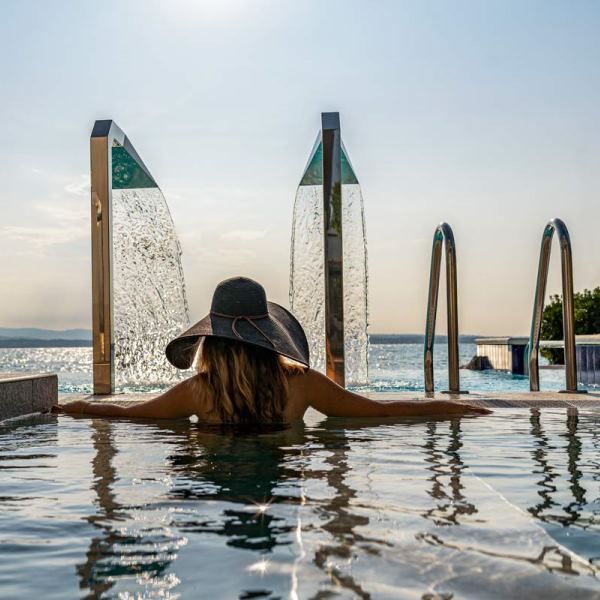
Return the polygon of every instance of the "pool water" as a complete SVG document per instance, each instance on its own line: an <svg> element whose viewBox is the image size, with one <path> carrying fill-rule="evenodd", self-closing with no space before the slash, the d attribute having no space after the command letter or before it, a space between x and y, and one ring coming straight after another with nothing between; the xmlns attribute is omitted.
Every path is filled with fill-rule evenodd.
<svg viewBox="0 0 600 600"><path fill-rule="evenodd" d="M262 433L208 429L191 422L151 423L46 415L0 424L0 597L5 598L273 598L407 598L424 599L477 598L600 598L600 414L586 411L503 409L490 416L447 420L360 420L326 419L311 411L303 426Z"/></svg>

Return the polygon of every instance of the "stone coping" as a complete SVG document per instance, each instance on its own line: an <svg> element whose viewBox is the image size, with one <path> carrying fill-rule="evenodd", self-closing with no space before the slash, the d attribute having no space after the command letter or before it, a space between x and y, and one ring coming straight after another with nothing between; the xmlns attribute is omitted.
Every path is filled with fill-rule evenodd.
<svg viewBox="0 0 600 600"><path fill-rule="evenodd" d="M30 414L49 411L58 400L58 378L55 374L1 373L0 378L0 421Z"/></svg>
<svg viewBox="0 0 600 600"><path fill-rule="evenodd" d="M411 401L435 399L440 400L451 400L495 409L508 408L575 408L596 409L600 412L600 390L581 394L554 392L494 393L473 392L468 394L456 394L436 393L431 398L424 395L411 392L372 392L363 394L370 398L382 401ZM127 405L155 397L156 394L140 394L91 395L75 394L60 394L59 403L82 399L100 402L107 402L122 403Z"/></svg>
<svg viewBox="0 0 600 600"><path fill-rule="evenodd" d="M56 375L52 373L39 373L17 372L0 372L0 384L4 383L7 381L12 381L29 380L43 378Z"/></svg>
<svg viewBox="0 0 600 600"><path fill-rule="evenodd" d="M472 392L468 394L457 394L436 393L432 398L450 400L481 406L493 408L593 408L600 410L600 390L581 394L557 392L541 392L522 392L498 393ZM412 398L402 393L380 393L366 395L383 401L387 400L418 399L427 399L423 395L417 396L413 394Z"/></svg>

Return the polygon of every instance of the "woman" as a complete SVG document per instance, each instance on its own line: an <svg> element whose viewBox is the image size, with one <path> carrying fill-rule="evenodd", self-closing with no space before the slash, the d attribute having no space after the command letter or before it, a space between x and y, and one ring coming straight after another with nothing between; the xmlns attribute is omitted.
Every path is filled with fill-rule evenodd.
<svg viewBox="0 0 600 600"><path fill-rule="evenodd" d="M328 416L358 417L422 416L460 414L488 414L489 410L447 401L413 401L379 402L345 390L325 376L309 368L309 352L307 339L301 326L290 312L273 302L267 302L264 289L254 280L238 277L223 281L217 287L213 297L210 314L168 344L166 354L171 364L180 369L188 369L195 364L197 373L156 398L127 407L103 402L74 401L55 408L59 412L116 417L131 417L177 419L195 415L205 423L289 423L300 420L309 406Z"/></svg>

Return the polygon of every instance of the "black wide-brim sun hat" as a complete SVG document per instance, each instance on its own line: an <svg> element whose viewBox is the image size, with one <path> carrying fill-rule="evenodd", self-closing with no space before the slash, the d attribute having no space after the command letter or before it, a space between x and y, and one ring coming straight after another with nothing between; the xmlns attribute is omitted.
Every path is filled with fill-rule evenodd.
<svg viewBox="0 0 600 600"><path fill-rule="evenodd" d="M179 369L187 369L192 367L199 343L203 337L215 337L229 339L264 348L291 359L307 367L309 366L309 352L308 341L301 325L290 312L278 304L267 301L265 291L261 285L249 278L237 277L220 282L214 292L209 314L169 343L165 350L167 358L172 365Z"/></svg>

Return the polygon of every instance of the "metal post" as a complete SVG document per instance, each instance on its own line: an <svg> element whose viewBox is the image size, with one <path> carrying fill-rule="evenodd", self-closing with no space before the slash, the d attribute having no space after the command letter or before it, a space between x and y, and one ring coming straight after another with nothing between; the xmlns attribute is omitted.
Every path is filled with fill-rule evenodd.
<svg viewBox="0 0 600 600"><path fill-rule="evenodd" d="M325 307L326 335L326 374L341 386L345 386L344 327L343 296L343 243L342 220L341 151L341 138L339 113L322 113L322 137L324 228Z"/></svg>
<svg viewBox="0 0 600 600"><path fill-rule="evenodd" d="M446 223L440 223L434 232L430 273L429 290L426 321L424 360L425 392L429 394L434 392L433 352L435 339L435 329L439 289L439 284L442 249L442 244L445 248L446 264L446 288L448 332L448 365L449 389L446 393L457 394L469 392L460 391L459 366L457 278L456 255L456 250L453 232L450 226Z"/></svg>
<svg viewBox="0 0 600 600"><path fill-rule="evenodd" d="M552 241L555 231L558 237L561 255L562 290L563 302L563 329L565 360L566 384L565 392L574 393L586 393L577 387L577 372L574 321L574 303L572 253L569 233L566 226L562 220L555 218L548 222L544 230L542 238L529 344L528 349L528 359L530 386L530 391L539 391L539 348L544 305Z"/></svg>
<svg viewBox="0 0 600 600"><path fill-rule="evenodd" d="M111 230L111 195L112 175L111 160L112 126L112 121L96 121L93 129L90 142L91 170L91 195L92 291L93 359L93 390L95 394L111 394L114 388L113 364L111 251L112 247Z"/></svg>

